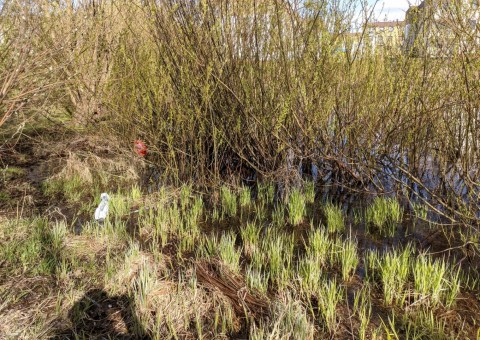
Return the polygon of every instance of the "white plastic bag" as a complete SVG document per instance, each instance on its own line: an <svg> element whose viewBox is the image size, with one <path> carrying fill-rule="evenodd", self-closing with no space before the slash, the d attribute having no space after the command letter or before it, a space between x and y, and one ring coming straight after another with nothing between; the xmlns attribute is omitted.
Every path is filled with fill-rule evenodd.
<svg viewBox="0 0 480 340"><path fill-rule="evenodd" d="M95 220L100 223L102 224L105 220L107 216L109 208L108 202L109 200L109 195L106 193L102 193L100 197L101 201L99 205L95 211Z"/></svg>

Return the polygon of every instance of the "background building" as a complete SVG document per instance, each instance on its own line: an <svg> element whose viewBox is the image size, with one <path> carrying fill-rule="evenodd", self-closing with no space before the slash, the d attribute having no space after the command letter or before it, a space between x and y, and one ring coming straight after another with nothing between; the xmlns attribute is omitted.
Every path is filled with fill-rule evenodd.
<svg viewBox="0 0 480 340"><path fill-rule="evenodd" d="M368 41L370 42L372 49L385 48L394 48L400 46L403 42L404 21L386 21L384 22L372 22L367 25Z"/></svg>
<svg viewBox="0 0 480 340"><path fill-rule="evenodd" d="M426 55L439 57L450 56L456 53L462 52L472 52L476 50L480 41L479 26L479 0L457 0L453 1L439 0L426 0L417 6L411 6L406 13L405 33L404 48L405 52L413 56L422 56Z"/></svg>

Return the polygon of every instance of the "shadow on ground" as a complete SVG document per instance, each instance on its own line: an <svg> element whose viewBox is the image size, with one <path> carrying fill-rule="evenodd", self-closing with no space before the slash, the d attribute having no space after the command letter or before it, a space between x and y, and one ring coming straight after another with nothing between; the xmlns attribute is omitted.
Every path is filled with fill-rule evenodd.
<svg viewBox="0 0 480 340"><path fill-rule="evenodd" d="M68 317L71 323L69 328L60 330L52 339L150 339L151 337L147 335L144 329L135 315L132 301L127 295L117 296L110 296L104 291L100 289L92 289L85 294L81 299L74 304L68 314Z"/></svg>

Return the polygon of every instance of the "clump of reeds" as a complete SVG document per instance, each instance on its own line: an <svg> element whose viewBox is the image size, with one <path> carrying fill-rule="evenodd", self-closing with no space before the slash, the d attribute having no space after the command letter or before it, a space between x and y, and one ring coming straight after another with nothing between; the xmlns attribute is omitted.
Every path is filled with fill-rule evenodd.
<svg viewBox="0 0 480 340"><path fill-rule="evenodd" d="M344 231L345 227L345 224L343 215L342 211L340 207L329 202L325 205L324 209L328 231L331 233L336 232L340 232Z"/></svg>
<svg viewBox="0 0 480 340"><path fill-rule="evenodd" d="M217 246L218 248L217 252L220 258L227 267L233 272L238 273L240 269L240 264L241 250L236 247L235 244L236 240L236 236L233 232L229 232L222 235Z"/></svg>
<svg viewBox="0 0 480 340"><path fill-rule="evenodd" d="M246 270L245 274L247 283L250 288L262 294L266 294L268 290L269 276L269 272L259 269L254 265L249 265Z"/></svg>
<svg viewBox="0 0 480 340"><path fill-rule="evenodd" d="M383 291L385 302L388 305L395 303L402 306L407 296L405 289L410 273L412 253L412 248L408 244L400 254L396 249L391 252L386 252L378 261L378 265L381 277Z"/></svg>
<svg viewBox="0 0 480 340"><path fill-rule="evenodd" d="M280 290L287 286L293 274L292 270L293 268L293 258L294 242L293 235L289 235L269 230L262 241L262 250L266 255L270 279L277 285Z"/></svg>
<svg viewBox="0 0 480 340"><path fill-rule="evenodd" d="M372 312L372 308L370 294L370 290L368 285L364 286L355 293L354 300L354 304L353 309L358 318L360 323L358 331L358 337L361 339L367 339L367 331L370 323Z"/></svg>
<svg viewBox="0 0 480 340"><path fill-rule="evenodd" d="M269 182L265 183L262 183L258 185L258 199L268 204L272 204L274 199L275 193L275 188L273 183Z"/></svg>
<svg viewBox="0 0 480 340"><path fill-rule="evenodd" d="M260 245L260 236L261 228L257 223L253 222L247 222L246 226L245 226L240 229L240 233L243 243L244 252L247 256L251 257Z"/></svg>
<svg viewBox="0 0 480 340"><path fill-rule="evenodd" d="M180 206L182 211L185 211L189 205L192 195L192 189L190 185L182 185L180 191Z"/></svg>
<svg viewBox="0 0 480 340"><path fill-rule="evenodd" d="M305 198L301 191L297 189L293 189L289 196L288 203L289 222L293 225L297 225L303 222L306 210Z"/></svg>
<svg viewBox="0 0 480 340"><path fill-rule="evenodd" d="M335 280L326 280L322 282L322 283L318 292L319 308L320 316L324 323L327 330L332 334L334 333L338 326L337 311L337 306L342 299L343 299L344 293L342 286L338 285Z"/></svg>
<svg viewBox="0 0 480 340"><path fill-rule="evenodd" d="M421 338L428 334L428 336L440 339L445 339L449 338L446 331L447 321L443 318L436 316L433 310L426 310L421 308L412 312L403 314L401 317L402 328L406 329L405 338L413 339L416 338Z"/></svg>
<svg viewBox="0 0 480 340"><path fill-rule="evenodd" d="M236 215L237 211L237 198L234 192L231 191L228 187L224 186L222 186L220 192L221 199L222 213L230 217L232 217Z"/></svg>
<svg viewBox="0 0 480 340"><path fill-rule="evenodd" d="M326 265L327 260L332 249L332 242L329 238L324 228L312 228L309 233L308 240L308 245L305 245L307 254L312 257L314 257L317 259L318 265L322 266Z"/></svg>
<svg viewBox="0 0 480 340"><path fill-rule="evenodd" d="M280 204L276 204L272 211L272 222L276 227L284 225L285 221L285 209L284 205Z"/></svg>
<svg viewBox="0 0 480 340"><path fill-rule="evenodd" d="M398 226L401 222L403 217L403 209L395 198L376 197L371 205L367 209L365 213L365 220L368 224L373 226L379 230L381 234L386 235L390 237L394 236L395 233Z"/></svg>
<svg viewBox="0 0 480 340"><path fill-rule="evenodd" d="M250 206L251 204L251 189L248 187L244 186L241 190L239 196L239 201L240 207L245 208Z"/></svg>
<svg viewBox="0 0 480 340"><path fill-rule="evenodd" d="M121 193L117 193L110 196L109 203L109 215L112 220L119 221L130 213L131 206L131 202L130 197L126 196Z"/></svg>
<svg viewBox="0 0 480 340"><path fill-rule="evenodd" d="M315 182L313 181L306 181L304 184L304 189L305 199L307 203L313 204L315 200Z"/></svg>
<svg viewBox="0 0 480 340"><path fill-rule="evenodd" d="M346 281L350 280L356 269L359 262L359 258L358 258L356 242L352 239L348 239L343 242L340 249L337 250L338 254L338 261L341 265L342 279Z"/></svg>
<svg viewBox="0 0 480 340"><path fill-rule="evenodd" d="M297 271L300 282L301 289L308 294L315 294L320 289L320 285L322 281L322 275L323 271L318 259L315 255L309 254L300 259L298 262L298 266Z"/></svg>
<svg viewBox="0 0 480 340"><path fill-rule="evenodd" d="M415 260L413 265L414 287L417 301L428 304L435 307L443 303L447 308L453 305L460 289L459 270L451 272L444 260L434 260L425 255L420 255Z"/></svg>

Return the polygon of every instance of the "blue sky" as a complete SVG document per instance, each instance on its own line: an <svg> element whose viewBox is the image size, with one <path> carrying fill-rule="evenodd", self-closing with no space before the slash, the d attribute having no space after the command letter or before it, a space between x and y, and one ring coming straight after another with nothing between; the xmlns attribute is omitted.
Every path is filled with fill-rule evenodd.
<svg viewBox="0 0 480 340"><path fill-rule="evenodd" d="M405 13L409 6L409 2L412 5L417 5L422 1L416 0L368 0L369 5L373 6L372 5L376 3L375 10L375 19L379 21L384 21L386 16L388 21L395 20L404 20L405 16Z"/></svg>

